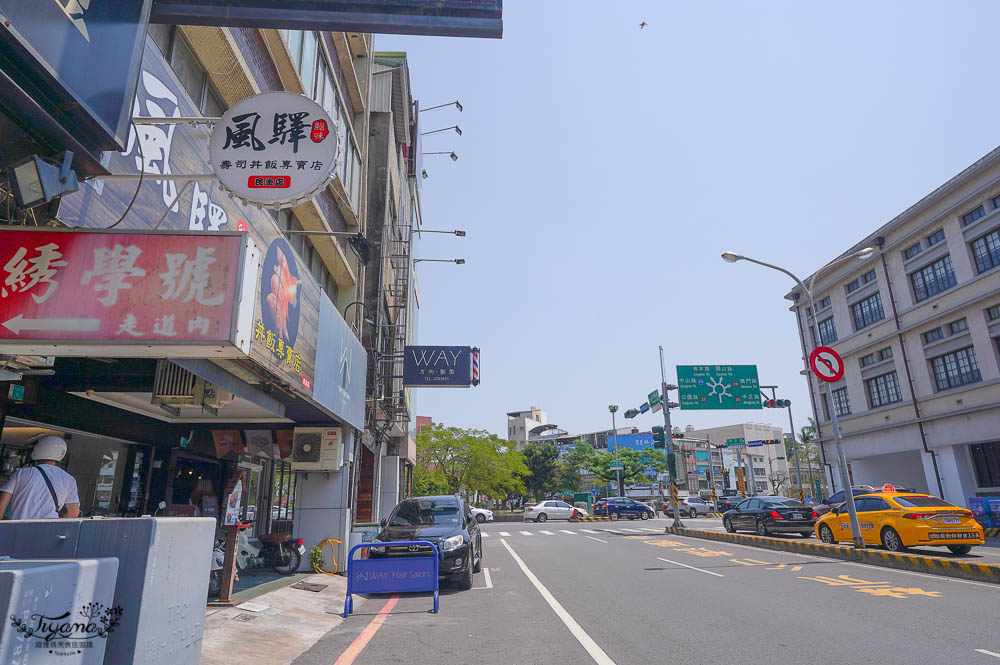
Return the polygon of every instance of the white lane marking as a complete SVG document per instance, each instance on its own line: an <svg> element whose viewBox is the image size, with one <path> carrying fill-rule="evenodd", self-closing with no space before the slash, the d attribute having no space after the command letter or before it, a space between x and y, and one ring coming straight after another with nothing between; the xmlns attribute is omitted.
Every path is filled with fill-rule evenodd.
<svg viewBox="0 0 1000 665"><path fill-rule="evenodd" d="M494 587L492 582L489 568L484 568L483 570L486 584L486 588L491 589Z"/></svg>
<svg viewBox="0 0 1000 665"><path fill-rule="evenodd" d="M532 532L524 530L522 530L519 532L523 535L528 536L532 536L533 534Z"/></svg>
<svg viewBox="0 0 1000 665"><path fill-rule="evenodd" d="M597 665L616 665L603 649L597 644L565 609L531 571L506 541L502 540L501 542L511 555L532 584L539 592L551 608L581 645L593 659Z"/></svg>
<svg viewBox="0 0 1000 665"><path fill-rule="evenodd" d="M591 536L585 535L585 538L587 538L603 543L607 544L608 541L602 540L598 538Z"/></svg>
<svg viewBox="0 0 1000 665"><path fill-rule="evenodd" d="M485 532L481 532L481 536L485 538L490 536L490 534Z"/></svg>
<svg viewBox="0 0 1000 665"><path fill-rule="evenodd" d="M593 534L600 533L600 531L591 529L583 529L581 530L587 533L591 533Z"/></svg>
<svg viewBox="0 0 1000 665"><path fill-rule="evenodd" d="M974 649L974 651L987 655L994 656L992 657L1000 658L1000 653L998 653L990 651L983 649Z"/></svg>
<svg viewBox="0 0 1000 665"><path fill-rule="evenodd" d="M640 529L622 528L621 530L626 532L635 533L641 533Z"/></svg>
<svg viewBox="0 0 1000 665"><path fill-rule="evenodd" d="M554 532L546 530L541 530L540 533L547 535L555 535Z"/></svg>
<svg viewBox="0 0 1000 665"><path fill-rule="evenodd" d="M724 575L698 568L682 563L658 557L659 560L676 565L677 565L694 570L719 577L724 577Z"/></svg>
<svg viewBox="0 0 1000 665"><path fill-rule="evenodd" d="M574 531L562 529L560 529L560 532L572 535L575 535L576 532Z"/></svg>
<svg viewBox="0 0 1000 665"><path fill-rule="evenodd" d="M650 532L659 533L663 530L645 527L640 529L643 531Z"/></svg>
<svg viewBox="0 0 1000 665"><path fill-rule="evenodd" d="M499 534L502 537L510 537L510 533L505 531L500 531Z"/></svg>

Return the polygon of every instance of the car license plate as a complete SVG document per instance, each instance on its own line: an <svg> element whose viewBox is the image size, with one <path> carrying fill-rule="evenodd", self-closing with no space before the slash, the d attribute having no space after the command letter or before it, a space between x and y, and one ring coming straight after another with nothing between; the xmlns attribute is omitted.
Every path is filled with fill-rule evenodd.
<svg viewBox="0 0 1000 665"><path fill-rule="evenodd" d="M978 534L974 532L933 533L929 534L930 539L935 540L960 539L974 539L978 538Z"/></svg>
<svg viewBox="0 0 1000 665"><path fill-rule="evenodd" d="M791 519L803 519L803 514L801 513L791 513L791 516L790 514Z"/></svg>
<svg viewBox="0 0 1000 665"><path fill-rule="evenodd" d="M301 544L297 546L297 549L300 555L304 555L306 553L306 549L304 545Z"/></svg>
<svg viewBox="0 0 1000 665"><path fill-rule="evenodd" d="M949 517L943 517L939 518L939 521L946 524L958 524L962 521L957 517L953 517L947 516Z"/></svg>

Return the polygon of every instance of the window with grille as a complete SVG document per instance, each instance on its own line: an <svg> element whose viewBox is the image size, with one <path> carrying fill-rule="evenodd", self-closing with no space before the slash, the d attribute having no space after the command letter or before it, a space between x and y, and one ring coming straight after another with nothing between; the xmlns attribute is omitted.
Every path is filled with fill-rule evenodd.
<svg viewBox="0 0 1000 665"><path fill-rule="evenodd" d="M926 332L922 335L924 343L927 344L934 342L943 338L943 333L941 328L936 328Z"/></svg>
<svg viewBox="0 0 1000 665"><path fill-rule="evenodd" d="M872 282L876 280L877 276L875 270L872 270L862 275L861 280L863 284L867 284Z"/></svg>
<svg viewBox="0 0 1000 665"><path fill-rule="evenodd" d="M928 246L932 246L944 240L945 240L945 232L941 229L927 237Z"/></svg>
<svg viewBox="0 0 1000 665"><path fill-rule="evenodd" d="M860 288L860 279L857 278L845 285L845 290L848 294Z"/></svg>
<svg viewBox="0 0 1000 665"><path fill-rule="evenodd" d="M846 387L832 391L835 412L839 416L845 416L851 414L850 401Z"/></svg>
<svg viewBox="0 0 1000 665"><path fill-rule="evenodd" d="M878 353L878 357L880 361L889 359L893 357L892 347L887 347L882 349Z"/></svg>
<svg viewBox="0 0 1000 665"><path fill-rule="evenodd" d="M967 226L985 216L985 208L981 205L962 216L963 225Z"/></svg>
<svg viewBox="0 0 1000 665"><path fill-rule="evenodd" d="M944 390L950 388L980 381L981 375L973 348L969 347L935 358L931 362L933 367L936 385L938 390Z"/></svg>
<svg viewBox="0 0 1000 665"><path fill-rule="evenodd" d="M827 308L831 305L831 297L827 296L818 301L817 305L817 309L820 310Z"/></svg>
<svg viewBox="0 0 1000 665"><path fill-rule="evenodd" d="M968 330L967 320L965 318L955 321L949 324L949 328L952 335L960 333Z"/></svg>
<svg viewBox="0 0 1000 665"><path fill-rule="evenodd" d="M945 256L940 259L910 275L916 302L919 302L950 288L957 284L950 256Z"/></svg>
<svg viewBox="0 0 1000 665"><path fill-rule="evenodd" d="M295 484L296 476L292 471L290 463L282 462L275 462L271 515L271 520L292 520L294 511Z"/></svg>
<svg viewBox="0 0 1000 665"><path fill-rule="evenodd" d="M903 254L906 261L918 255L923 249L919 243L904 250Z"/></svg>
<svg viewBox="0 0 1000 665"><path fill-rule="evenodd" d="M990 233L972 242L971 246L978 273L982 273L995 267L1000 264L1000 230L995 230Z"/></svg>
<svg viewBox="0 0 1000 665"><path fill-rule="evenodd" d="M875 408L881 406L902 401L901 393L896 372L894 371L887 374L876 377L866 381L866 385L869 397L871 408Z"/></svg>
<svg viewBox="0 0 1000 665"><path fill-rule="evenodd" d="M837 340L837 334L833 318L831 317L821 321L820 321L818 325L822 342L824 344L829 344Z"/></svg>
<svg viewBox="0 0 1000 665"><path fill-rule="evenodd" d="M987 320L992 321L1000 319L1000 305L994 305L986 310Z"/></svg>
<svg viewBox="0 0 1000 665"><path fill-rule="evenodd" d="M875 354L868 354L861 357L859 360L860 367L862 368L866 367L875 363Z"/></svg>
<svg viewBox="0 0 1000 665"><path fill-rule="evenodd" d="M871 296L851 305L855 330L860 330L884 318L884 314L880 294L877 292Z"/></svg>

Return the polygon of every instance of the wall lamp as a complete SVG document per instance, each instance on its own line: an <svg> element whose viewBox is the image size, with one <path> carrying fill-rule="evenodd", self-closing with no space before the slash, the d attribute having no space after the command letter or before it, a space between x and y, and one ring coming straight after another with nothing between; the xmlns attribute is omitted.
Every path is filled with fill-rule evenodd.
<svg viewBox="0 0 1000 665"><path fill-rule="evenodd" d="M442 151L440 152L425 152L421 154L426 155L449 155L452 161L457 161L459 156L453 151L449 152L447 151Z"/></svg>
<svg viewBox="0 0 1000 665"><path fill-rule="evenodd" d="M431 110L438 109L454 105L460 113L463 111L463 107L458 100L451 102L426 108L420 109L421 112L425 112Z"/></svg>
<svg viewBox="0 0 1000 665"><path fill-rule="evenodd" d="M421 136L425 136L431 134L452 130L453 129L460 136L462 136L462 131L458 125L449 127L435 130L422 133Z"/></svg>
<svg viewBox="0 0 1000 665"><path fill-rule="evenodd" d="M465 259L438 259L418 258L413 260L414 264L421 262L437 262L454 263L458 265L462 265L466 263Z"/></svg>
<svg viewBox="0 0 1000 665"><path fill-rule="evenodd" d="M466 237L466 231L462 230L432 230L417 228L413 230L418 234L425 233L435 233L452 234L459 237Z"/></svg>

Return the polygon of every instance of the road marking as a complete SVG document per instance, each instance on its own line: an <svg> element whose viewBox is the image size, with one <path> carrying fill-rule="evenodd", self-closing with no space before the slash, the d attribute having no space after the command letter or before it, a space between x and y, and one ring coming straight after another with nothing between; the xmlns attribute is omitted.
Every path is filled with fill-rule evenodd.
<svg viewBox="0 0 1000 665"><path fill-rule="evenodd" d="M371 621L340 656L333 665L351 665L382 625L393 608L399 602L399 596L397 595L389 599L383 607Z"/></svg>
<svg viewBox="0 0 1000 665"><path fill-rule="evenodd" d="M533 534L532 532L524 530L522 530L519 532L523 535L528 536L532 536Z"/></svg>
<svg viewBox="0 0 1000 665"><path fill-rule="evenodd" d="M585 538L587 538L603 543L607 544L608 541L602 540L598 538L591 536L585 536Z"/></svg>
<svg viewBox="0 0 1000 665"><path fill-rule="evenodd" d="M990 651L983 649L976 649L973 651L998 658L1000 658L1000 653L995 653L997 652Z"/></svg>
<svg viewBox="0 0 1000 665"><path fill-rule="evenodd" d="M661 532L663 530L652 528L644 527L640 529L643 531L657 533Z"/></svg>
<svg viewBox="0 0 1000 665"><path fill-rule="evenodd" d="M560 532L572 535L575 535L576 532L569 530L567 530L561 529Z"/></svg>
<svg viewBox="0 0 1000 665"><path fill-rule="evenodd" d="M541 530L540 533L547 535L555 535L554 532L546 530Z"/></svg>
<svg viewBox="0 0 1000 665"><path fill-rule="evenodd" d="M510 533L505 531L500 531L499 534L502 537L510 537Z"/></svg>
<svg viewBox="0 0 1000 665"><path fill-rule="evenodd" d="M719 577L724 577L724 575L698 568L682 563L674 561L659 557L657 557L659 560L676 565Z"/></svg>
<svg viewBox="0 0 1000 665"><path fill-rule="evenodd" d="M583 532L594 534L599 533L601 532L597 530L587 529L582 529Z"/></svg>
<svg viewBox="0 0 1000 665"><path fill-rule="evenodd" d="M747 559L743 560L737 559L730 559L731 562L736 563L747 566L762 565L773 565L771 563L753 559Z"/></svg>
<svg viewBox="0 0 1000 665"><path fill-rule="evenodd" d="M485 538L490 536L490 534L485 532L481 532L481 536Z"/></svg>
<svg viewBox="0 0 1000 665"><path fill-rule="evenodd" d="M633 533L641 533L641 531L637 529L625 528L621 528L622 531Z"/></svg>
<svg viewBox="0 0 1000 665"><path fill-rule="evenodd" d="M485 580L487 590L488 589L492 589L493 585L489 568L485 568L483 569Z"/></svg>
<svg viewBox="0 0 1000 665"><path fill-rule="evenodd" d="M572 634L598 665L615 665L615 663L572 617L531 571L506 541L500 541L508 551L536 589Z"/></svg>

